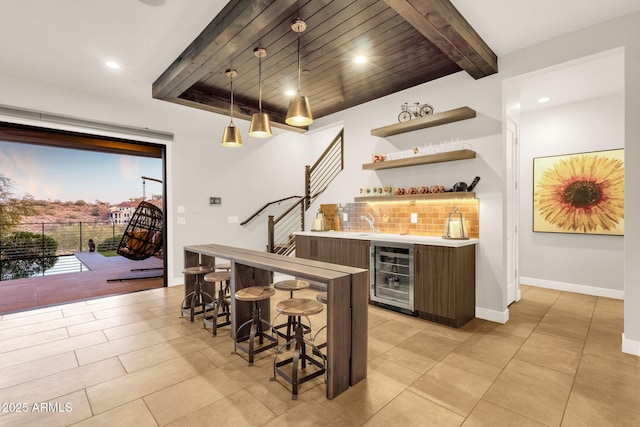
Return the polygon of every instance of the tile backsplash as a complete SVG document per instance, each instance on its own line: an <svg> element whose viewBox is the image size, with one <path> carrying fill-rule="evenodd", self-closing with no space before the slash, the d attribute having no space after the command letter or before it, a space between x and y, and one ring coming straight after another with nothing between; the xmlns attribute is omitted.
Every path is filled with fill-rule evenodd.
<svg viewBox="0 0 640 427"><path fill-rule="evenodd" d="M462 213L468 228L469 238L479 238L479 199L441 199L439 200L414 200L374 202L358 202L342 204L322 204L321 208L325 216L325 227L330 230L354 232L369 232L370 228L368 222L360 218L372 214L375 220L374 227L376 232L387 234L403 234L433 236L442 236L444 232L445 222L454 207L458 207L458 211ZM417 214L417 223L411 223L411 213ZM346 213L347 221L343 220Z"/></svg>

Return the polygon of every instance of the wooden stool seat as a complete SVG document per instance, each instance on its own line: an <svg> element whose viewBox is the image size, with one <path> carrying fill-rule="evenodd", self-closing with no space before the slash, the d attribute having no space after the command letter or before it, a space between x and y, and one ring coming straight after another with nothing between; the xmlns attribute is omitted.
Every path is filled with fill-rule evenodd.
<svg viewBox="0 0 640 427"><path fill-rule="evenodd" d="M231 264L229 263L222 263L220 264L215 264L215 269L218 270L223 270L230 271L231 267Z"/></svg>
<svg viewBox="0 0 640 427"><path fill-rule="evenodd" d="M240 301L246 301L253 302L262 300L267 299L275 295L275 291L272 287L268 286L256 286L252 287L241 288L235 292L235 298Z"/></svg>
<svg viewBox="0 0 640 427"><path fill-rule="evenodd" d="M215 267L207 266L191 266L189 267L185 267L182 272L185 275L190 275L195 276L194 290L185 296L181 304L181 317L183 317L185 313L189 313L191 322L194 322L194 316L197 314L204 314L206 317L207 303L204 297L207 296L212 303L213 297L202 290L201 277L213 271ZM195 305L202 305L202 312L195 312Z"/></svg>
<svg viewBox="0 0 640 427"><path fill-rule="evenodd" d="M327 304L327 300L328 296L327 292L321 292L316 295L316 300L321 303L323 304Z"/></svg>
<svg viewBox="0 0 640 427"><path fill-rule="evenodd" d="M209 272L211 273L207 273L204 277L204 280L208 282L213 282L215 283L220 282L224 282L229 281L231 277L230 273L226 272Z"/></svg>
<svg viewBox="0 0 640 427"><path fill-rule="evenodd" d="M310 287L309 281L299 280L285 280L274 283L274 288L278 290L288 291L291 292L299 290L306 289Z"/></svg>
<svg viewBox="0 0 640 427"><path fill-rule="evenodd" d="M203 321L204 327L211 326L213 336L217 336L217 328L220 326L225 326L231 324L230 296L228 296L231 275L227 272L218 272L214 271L206 274L204 277L205 282L213 283L213 293L215 297L212 302L213 306L213 313L210 317L205 314ZM216 283L221 284L217 290L216 288ZM220 316L224 318L221 322L219 320Z"/></svg>
<svg viewBox="0 0 640 427"><path fill-rule="evenodd" d="M213 271L214 267L204 266L193 266L191 267L187 267L183 269L182 273L184 274L191 275L195 275L206 274Z"/></svg>
<svg viewBox="0 0 640 427"><path fill-rule="evenodd" d="M235 297L237 301L251 302L253 306L252 317L237 328L234 339L234 354L238 348L247 353L249 361L249 366L253 365L255 353L256 354L277 346L277 338L272 335L266 333L267 330L271 331L271 324L261 317L261 310L258 301L269 299L275 294L275 290L270 286L254 286L238 289L235 293ZM241 336L241 332L245 327L249 327L249 334L246 336ZM257 337L260 347L256 347L255 342ZM269 342L263 346L265 338ZM248 345L243 344L246 340Z"/></svg>
<svg viewBox="0 0 640 427"><path fill-rule="evenodd" d="M303 298L290 298L277 303L275 310L284 315L297 317L304 316L308 316L320 313L323 309L323 305L320 303L311 299Z"/></svg>

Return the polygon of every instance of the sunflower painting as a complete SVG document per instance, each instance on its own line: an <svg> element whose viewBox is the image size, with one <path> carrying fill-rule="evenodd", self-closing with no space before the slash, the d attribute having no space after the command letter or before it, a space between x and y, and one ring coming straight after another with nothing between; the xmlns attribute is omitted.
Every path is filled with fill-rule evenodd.
<svg viewBox="0 0 640 427"><path fill-rule="evenodd" d="M534 231L545 232L618 235L624 235L624 149L548 157L534 159Z"/></svg>

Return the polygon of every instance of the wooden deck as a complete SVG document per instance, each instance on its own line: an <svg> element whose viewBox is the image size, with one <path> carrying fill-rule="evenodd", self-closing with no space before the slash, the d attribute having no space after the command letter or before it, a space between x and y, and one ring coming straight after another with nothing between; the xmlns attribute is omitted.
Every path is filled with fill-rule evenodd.
<svg viewBox="0 0 640 427"><path fill-rule="evenodd" d="M151 269L162 268L162 260L153 257L143 261L132 261L120 256L112 257L106 257L96 252L79 252L75 254L91 271L60 274L5 281L0 281L0 314L26 310L34 308L90 299L103 296L132 292L164 286L163 270L155 270L132 272L131 269Z"/></svg>

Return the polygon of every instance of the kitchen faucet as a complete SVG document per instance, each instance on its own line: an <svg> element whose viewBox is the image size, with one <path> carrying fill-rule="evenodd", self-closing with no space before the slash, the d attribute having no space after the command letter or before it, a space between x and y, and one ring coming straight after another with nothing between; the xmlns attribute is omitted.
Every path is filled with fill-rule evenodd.
<svg viewBox="0 0 640 427"><path fill-rule="evenodd" d="M371 233L375 233L374 227L375 219L371 213L370 214L369 212L368 217L365 216L361 216L361 219L367 221L370 227L370 231Z"/></svg>

